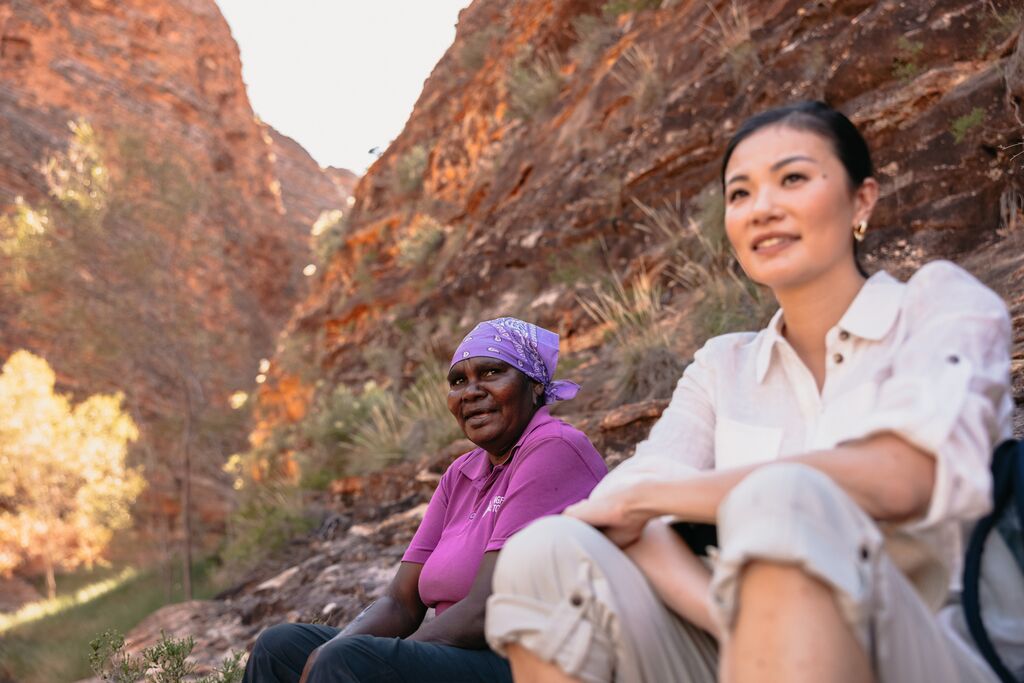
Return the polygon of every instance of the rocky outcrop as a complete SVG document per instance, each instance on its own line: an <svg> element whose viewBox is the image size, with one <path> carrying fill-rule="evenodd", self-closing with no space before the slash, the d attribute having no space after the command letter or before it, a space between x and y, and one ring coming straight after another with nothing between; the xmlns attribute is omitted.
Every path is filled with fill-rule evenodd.
<svg viewBox="0 0 1024 683"><path fill-rule="evenodd" d="M361 180L339 246L292 317L289 330L307 333L323 384L364 381L373 368L365 349L384 346L403 370L408 353L434 338L451 345L477 319L504 313L524 314L563 333L563 357L573 359L570 374L591 388L565 409L615 462L628 454L665 405L658 400L620 407L603 388L608 376L602 334L583 313L576 298L611 269L627 276L658 265L665 246L634 226L645 219L640 206L669 207L684 218L700 212L700 197L717 183L722 146L744 117L771 105L802 98L824 98L853 116L873 145L883 195L866 243L869 265L905 274L925 260L946 256L964 264L1006 298L1015 320L1014 379L1018 405L1024 399L1024 157L1017 155L1024 143L1018 70L1024 52L1019 9L1014 2L864 0L740 2L681 0L652 3L587 0L477 0L461 14L455 44L436 66L402 134ZM339 553L311 540L313 550L330 555L326 565L316 558L271 568L223 601L204 607L216 615L192 624L191 633L219 633L231 622L231 634L198 655L211 663L224 648L247 646L258 629L255 622L316 616L351 586L307 602L289 588L302 575L318 586L323 577L358 574L383 582L404 541L380 528L368 536L349 531L339 543L392 538L396 545L377 547L381 560L366 565L354 545ZM262 429L301 419L318 388L275 364L259 397ZM673 344L685 358L700 339L686 324L694 294L670 287L663 298L675 322ZM441 236L424 255L409 252L425 225ZM357 600L325 617L340 624L354 615ZM359 492L357 482L337 488Z"/></svg>
<svg viewBox="0 0 1024 683"><path fill-rule="evenodd" d="M824 98L849 113L865 132L873 148L883 194L866 243L870 267L888 266L900 273L928 258L960 259L1003 240L1020 225L1022 182L1021 127L1014 98L1019 11L1013 3L948 0L929 4L883 1L733 3L667 2L659 9L609 16L602 8L632 4L577 0L529 0L525 2L475 2L461 14L456 42L436 66L403 132L359 183L343 244L293 317L293 325L318 336L320 368L333 381L365 380L365 348L381 344L405 351L418 342L408 331L415 322L420 340L428 330L450 344L476 319L505 312L523 313L562 332L569 351L587 343L584 333L591 324L577 304L576 294L611 269L627 275L657 259L657 240L634 228L644 217L636 202L659 208L667 202L692 216L701 193L715 186L723 143L744 117L770 105L803 98ZM435 250L418 262L404 255L425 223L442 231ZM1020 292L1010 279L991 282L1011 301L1020 322ZM545 96L538 83L551 85Z"/></svg>
<svg viewBox="0 0 1024 683"><path fill-rule="evenodd" d="M50 200L42 163L66 150L71 140L68 121L85 120L95 131L119 195L133 198L130 231L167 245L166 253L187 249L187 258L151 268L166 268L167 289L144 299L119 288L99 294L122 297L123 307L149 311L171 346L204 337L193 395L200 397L210 418L197 426L195 476L203 528L220 528L231 500L220 467L229 453L244 447L247 423L232 417L226 401L230 392L251 390L259 360L273 354L276 335L307 290L302 270L311 260L309 229L322 210L344 207L355 178L345 171L321 169L300 146L255 118L242 81L238 49L214 0L113 1L103 0L11 0L0 4L0 213L10 214L18 197L35 207ZM168 347L152 348L149 360L110 358L97 362L82 349L89 344L69 343L66 331L28 322L9 299L0 304L0 354L24 347L44 356L56 369L65 388L79 393L116 389L127 393L136 419L141 423L151 488L142 510L143 517L164 518L173 526L178 509L181 403L175 399L183 382L160 363ZM62 303L58 297L36 318L60 319ZM117 279L116 274L90 273L94 280ZM163 304L174 296L181 304L176 312Z"/></svg>

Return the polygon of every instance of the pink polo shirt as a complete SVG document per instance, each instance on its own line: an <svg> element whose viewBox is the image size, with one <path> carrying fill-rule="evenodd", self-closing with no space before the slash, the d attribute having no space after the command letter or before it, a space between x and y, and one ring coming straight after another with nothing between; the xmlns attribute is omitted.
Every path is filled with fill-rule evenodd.
<svg viewBox="0 0 1024 683"><path fill-rule="evenodd" d="M446 471L432 497L422 522L403 557L402 561L424 564L419 579L420 599L439 614L466 596L471 588L484 553L502 548L509 537L535 519L560 512L570 505L587 497L595 485L608 471L603 459L582 432L549 414L549 407L543 407L533 416L505 464L492 467L485 450L477 448L459 457Z"/></svg>

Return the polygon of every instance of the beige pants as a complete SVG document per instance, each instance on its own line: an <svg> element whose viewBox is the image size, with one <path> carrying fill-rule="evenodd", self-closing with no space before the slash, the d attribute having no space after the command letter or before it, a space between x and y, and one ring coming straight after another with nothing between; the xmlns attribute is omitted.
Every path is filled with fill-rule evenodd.
<svg viewBox="0 0 1024 683"><path fill-rule="evenodd" d="M796 564L834 589L839 608L871 658L879 683L991 683L997 680L982 661L949 633L886 554L881 532L853 501L826 476L804 465L782 463L756 470L731 492L718 511L720 553L715 561L711 592L716 620L731 627L737 612L738 574L747 561L764 560ZM671 681L715 681L717 649L709 635L679 619L662 604L637 568L618 548L589 526L571 518L551 517L538 520L511 539L500 554L494 577L494 593L488 601L486 632L490 646L500 653L514 641L579 680L633 683L663 683ZM814 648L813 635L806 646Z"/></svg>

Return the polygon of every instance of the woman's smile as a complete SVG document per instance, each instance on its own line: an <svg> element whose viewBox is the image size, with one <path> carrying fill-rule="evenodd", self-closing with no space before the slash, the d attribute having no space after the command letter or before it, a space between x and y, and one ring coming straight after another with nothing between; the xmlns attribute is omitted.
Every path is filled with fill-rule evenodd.
<svg viewBox="0 0 1024 683"><path fill-rule="evenodd" d="M465 424L470 427L476 428L487 424L493 416L494 412L493 410L487 410L483 411L479 410L465 412Z"/></svg>
<svg viewBox="0 0 1024 683"><path fill-rule="evenodd" d="M797 235L785 234L772 232L755 238L752 243L752 251L759 256L767 257L775 255L787 249L797 243L801 238Z"/></svg>

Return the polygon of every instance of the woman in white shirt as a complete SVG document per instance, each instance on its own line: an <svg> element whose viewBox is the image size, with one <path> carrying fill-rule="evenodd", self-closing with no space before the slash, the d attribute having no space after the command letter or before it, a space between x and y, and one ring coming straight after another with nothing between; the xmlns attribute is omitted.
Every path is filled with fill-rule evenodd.
<svg viewBox="0 0 1024 683"><path fill-rule="evenodd" d="M879 195L866 142L845 116L821 103L806 102L762 113L746 122L729 143L722 166L726 230L740 264L753 280L771 288L781 308L764 331L719 336L706 342L684 374L666 411L635 455L563 516L540 520L509 541L497 566L486 619L491 648L509 655L516 681L883 681L994 681L993 673L967 642L957 604L948 604L960 572L961 526L985 513L990 503L989 457L995 444L1011 435L1010 324L1004 302L962 269L948 262L929 263L903 284L882 271L867 279L854 253ZM717 524L719 547L707 564L696 557L668 524L669 519ZM1003 603L1024 616L1024 596L1010 593Z"/></svg>

